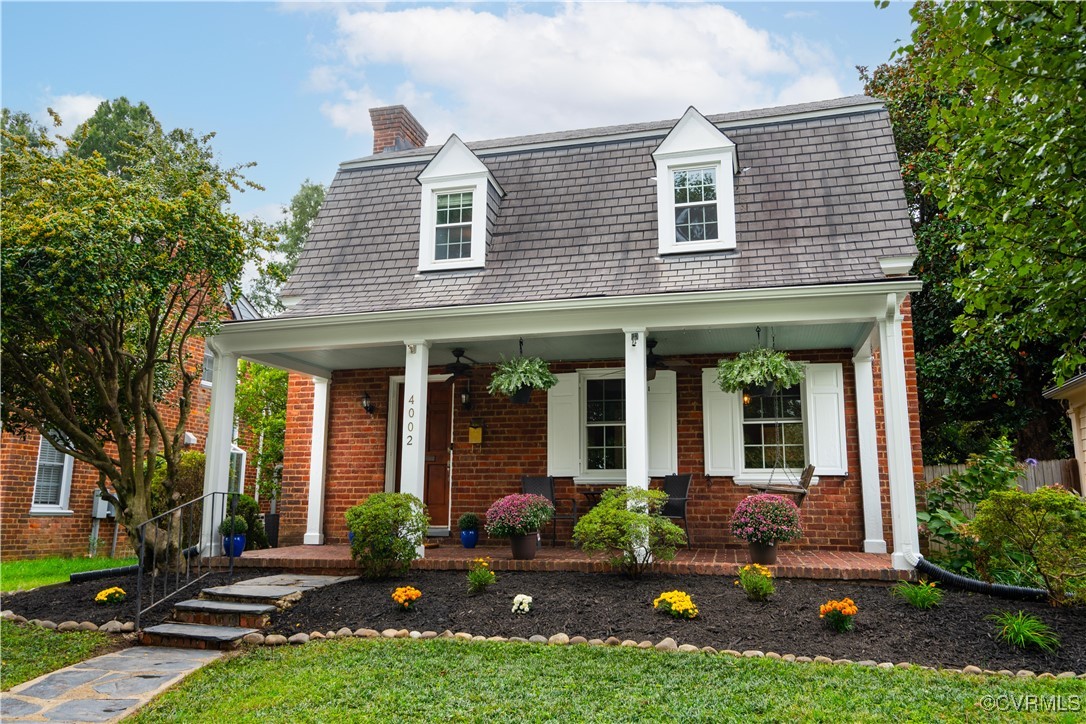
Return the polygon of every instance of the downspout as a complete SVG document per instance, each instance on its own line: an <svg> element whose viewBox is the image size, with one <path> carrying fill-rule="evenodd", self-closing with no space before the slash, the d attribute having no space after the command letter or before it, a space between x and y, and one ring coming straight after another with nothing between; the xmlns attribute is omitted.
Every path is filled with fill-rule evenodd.
<svg viewBox="0 0 1086 724"><path fill-rule="evenodd" d="M942 583L950 587L958 588L975 593L981 593L997 597L1015 600L1047 600L1048 592L1043 589L989 583L966 577L946 570L928 561L921 555L907 550L904 554L905 560L920 573L925 575L929 578Z"/></svg>

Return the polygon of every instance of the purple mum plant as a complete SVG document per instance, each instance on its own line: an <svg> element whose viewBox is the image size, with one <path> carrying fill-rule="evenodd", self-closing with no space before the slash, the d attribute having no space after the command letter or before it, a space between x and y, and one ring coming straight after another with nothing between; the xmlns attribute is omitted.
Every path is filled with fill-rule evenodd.
<svg viewBox="0 0 1086 724"><path fill-rule="evenodd" d="M525 535L539 530L543 524L550 520L554 512L554 507L547 498L533 494L513 494L501 498L491 505L486 514L486 529L489 535L496 537L509 537L515 535Z"/></svg>
<svg viewBox="0 0 1086 724"><path fill-rule="evenodd" d="M764 493L750 496L740 501L732 517L731 526L733 535L750 543L765 545L770 545L799 538L802 533L798 507L791 499L778 495Z"/></svg>

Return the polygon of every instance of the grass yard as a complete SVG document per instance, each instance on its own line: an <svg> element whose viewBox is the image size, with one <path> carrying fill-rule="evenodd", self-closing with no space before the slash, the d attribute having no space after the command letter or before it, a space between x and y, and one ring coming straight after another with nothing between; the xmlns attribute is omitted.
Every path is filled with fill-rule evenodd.
<svg viewBox="0 0 1086 724"><path fill-rule="evenodd" d="M116 648L116 640L107 634L83 631L62 633L34 626L17 625L8 621L0 621L0 690L5 690L49 672L65 667Z"/></svg>
<svg viewBox="0 0 1086 724"><path fill-rule="evenodd" d="M83 558L68 558L54 557L30 560L19 560L0 563L0 591L9 592L32 589L40 586L68 581L71 573L88 571L136 564L137 560L134 556L129 558L111 558L105 557Z"/></svg>
<svg viewBox="0 0 1086 724"><path fill-rule="evenodd" d="M880 670L856 666L801 664L697 654L671 654L622 648L474 642L344 639L283 648L260 648L205 668L162 697L130 721L326 722L331 721L646 721L839 720L858 721L1009 720L1022 715L987 710L988 697L1034 695L1086 702L1086 684L1080 680L1045 681L965 676L921 670Z"/></svg>

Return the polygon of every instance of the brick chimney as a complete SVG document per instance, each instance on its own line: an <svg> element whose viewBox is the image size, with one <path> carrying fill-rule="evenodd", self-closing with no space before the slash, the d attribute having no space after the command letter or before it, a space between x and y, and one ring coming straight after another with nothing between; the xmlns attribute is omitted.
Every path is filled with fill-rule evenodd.
<svg viewBox="0 0 1086 724"><path fill-rule="evenodd" d="M374 136L374 153L379 154L388 151L395 151L423 147L428 137L427 132L404 105L395 105L369 109Z"/></svg>

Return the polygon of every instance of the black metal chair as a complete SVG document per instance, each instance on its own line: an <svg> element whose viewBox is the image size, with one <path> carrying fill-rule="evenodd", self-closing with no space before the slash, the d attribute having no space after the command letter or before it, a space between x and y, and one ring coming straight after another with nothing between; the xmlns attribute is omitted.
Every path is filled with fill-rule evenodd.
<svg viewBox="0 0 1086 724"><path fill-rule="evenodd" d="M662 508L661 515L673 520L681 519L688 539L687 545L690 546L691 540L687 520L687 505L692 474L675 474L664 477L663 489L669 498Z"/></svg>
<svg viewBox="0 0 1086 724"><path fill-rule="evenodd" d="M552 528L552 545L556 544L557 534L557 520L571 520L575 526L578 519L578 510L577 501L572 498L555 498L554 487L554 476L522 476L522 493L539 495L548 499L555 507L555 515L551 518ZM559 503L570 503L570 513L559 513Z"/></svg>

